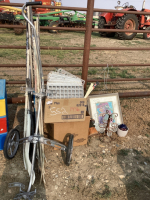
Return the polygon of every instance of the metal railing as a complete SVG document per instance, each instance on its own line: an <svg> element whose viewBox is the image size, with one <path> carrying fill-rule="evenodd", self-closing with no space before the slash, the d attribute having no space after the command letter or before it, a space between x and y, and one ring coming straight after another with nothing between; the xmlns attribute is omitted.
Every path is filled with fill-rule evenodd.
<svg viewBox="0 0 150 200"><path fill-rule="evenodd" d="M133 51L149 51L150 49L149 47L136 48L116 47L90 47L91 41L91 33L94 32L106 32L106 29L96 29L92 28L93 16L93 12L103 12L120 13L133 14L137 14L137 12L135 11L109 10L111 9L100 9L94 8L94 0L87 0L87 8L72 7L56 6L33 6L31 7L38 8L44 8L55 9L68 10L87 11L86 20L86 27L84 28L77 28L59 27L55 27L55 31L56 30L79 31L85 31L84 47L44 47L46 46L41 47L41 50L82 50L84 51L83 56L83 63L74 65L73 64L61 65L56 64L56 65L43 64L42 66L45 67L82 67L82 77L85 81L85 90L86 88L87 82L92 82L96 81L103 82L102 78L98 80L99 79L93 80L87 79L88 73L88 67L106 67L107 65L111 66L122 67L127 66L131 67L136 66L150 66L150 63L144 64L146 63L123 64L119 63L94 64L89 64L89 55L91 50L104 51L102 50L111 51L126 51L124 50ZM140 96L149 96L150 92L149 91L145 91L143 92L133 92L119 93L120 97L131 97ZM150 78L124 78L122 79L108 79L107 82L130 81L141 81L150 80ZM27 27L20 25L10 25L0 24L0 28L20 28L24 29ZM24 64L14 64L16 65L8 64L0 64L0 68L5 67L26 67L26 65ZM27 47L23 46L0 46L0 49L24 49ZM24 4L16 3L0 3L0 5L9 6L22 7L23 5ZM150 33L150 30L128 30L128 32L135 33ZM122 29L107 29L107 32L127 32L126 30ZM7 81L7 84L25 84L25 81ZM52 27L40 27L41 30L53 30L54 28ZM143 12L138 12L139 15L150 15L150 12L145 12L141 11ZM14 98L13 100L9 99L9 102L13 102L14 103L19 101L17 97L16 102Z"/></svg>

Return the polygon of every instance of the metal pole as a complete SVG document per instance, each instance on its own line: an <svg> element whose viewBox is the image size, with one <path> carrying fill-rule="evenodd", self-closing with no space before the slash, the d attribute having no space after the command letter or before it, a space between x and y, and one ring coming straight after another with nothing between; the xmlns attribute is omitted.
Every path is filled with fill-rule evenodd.
<svg viewBox="0 0 150 200"><path fill-rule="evenodd" d="M89 64L88 67L107 67L107 65L111 67L111 66L116 67L133 67L133 66L137 67L141 67L150 66L150 63L144 64L142 63L138 64L140 63L129 64L113 63L107 63L103 64ZM55 67L59 68L57 67L61 68L66 67L70 68L81 67L84 65L82 64L67 64L63 65L59 64L51 64L53 65L47 64L43 64L42 67L45 68L51 68ZM0 68L24 68L27 66L24 64L0 64Z"/></svg>
<svg viewBox="0 0 150 200"><path fill-rule="evenodd" d="M150 96L150 91L144 91L140 92L136 91L138 92L131 92L119 93L119 97L122 98L126 98L137 97L141 97ZM25 97L18 97L16 98L8 98L7 101L8 104L21 104L25 103ZM96 91L95 94L91 94L94 95L96 95Z"/></svg>
<svg viewBox="0 0 150 200"><path fill-rule="evenodd" d="M87 81L88 69L89 59L90 51L91 35L92 28L93 18L94 1L95 0L88 0L87 7L86 25L85 37L84 42L84 49L83 62L82 75L82 79L86 81L85 82L84 89L86 90Z"/></svg>
<svg viewBox="0 0 150 200"><path fill-rule="evenodd" d="M103 50L107 51L111 51L109 50L114 51L146 51L150 50L150 47L135 48L134 46L134 48L120 47L90 47L90 50L103 51ZM40 46L40 49L43 50L84 50L84 47L60 47L44 46ZM10 45L4 46L5 45L0 45L0 49L26 49L26 46L8 46Z"/></svg>

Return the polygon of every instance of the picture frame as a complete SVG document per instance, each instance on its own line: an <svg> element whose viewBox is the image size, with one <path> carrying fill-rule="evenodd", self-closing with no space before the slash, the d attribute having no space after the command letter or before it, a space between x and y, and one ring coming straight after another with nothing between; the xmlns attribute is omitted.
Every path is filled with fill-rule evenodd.
<svg viewBox="0 0 150 200"><path fill-rule="evenodd" d="M103 122L102 121L101 117L103 113L106 113L106 109L110 111L109 112L110 114L115 113L119 114L118 115L114 120L115 124L116 122L119 126L119 124L123 124L123 119L121 110L119 97L118 93L111 93L111 94L93 95L88 97L88 110L91 117L91 118L95 120L95 127L97 131L101 131L100 130L99 124Z"/></svg>

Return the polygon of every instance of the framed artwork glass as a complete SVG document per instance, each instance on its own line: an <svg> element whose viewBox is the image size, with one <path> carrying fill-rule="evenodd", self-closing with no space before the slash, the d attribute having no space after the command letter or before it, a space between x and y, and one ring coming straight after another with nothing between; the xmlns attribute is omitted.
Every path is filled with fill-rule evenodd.
<svg viewBox="0 0 150 200"><path fill-rule="evenodd" d="M100 130L99 124L101 124L105 121L104 120L106 121L107 115L104 116L104 115L106 112L107 111L110 115L113 113L117 113L118 115L116 118L115 115L112 115L112 117L113 123L117 123L119 126L119 124L123 124L122 112L121 111L120 102L118 93L113 93L111 94L95 95L89 96L88 101L88 107L91 118L95 120L95 127L97 131L101 131Z"/></svg>

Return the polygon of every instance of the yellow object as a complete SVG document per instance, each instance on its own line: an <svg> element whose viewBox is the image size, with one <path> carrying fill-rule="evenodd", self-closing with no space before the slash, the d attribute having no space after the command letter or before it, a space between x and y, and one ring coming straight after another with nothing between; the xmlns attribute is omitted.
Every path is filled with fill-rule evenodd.
<svg viewBox="0 0 150 200"><path fill-rule="evenodd" d="M6 6L0 6L2 8L6 11L13 12L17 14L17 12L22 12L22 10L14 7Z"/></svg>
<svg viewBox="0 0 150 200"><path fill-rule="evenodd" d="M3 100L0 100L0 117L6 116L6 108L5 99L1 99Z"/></svg>

